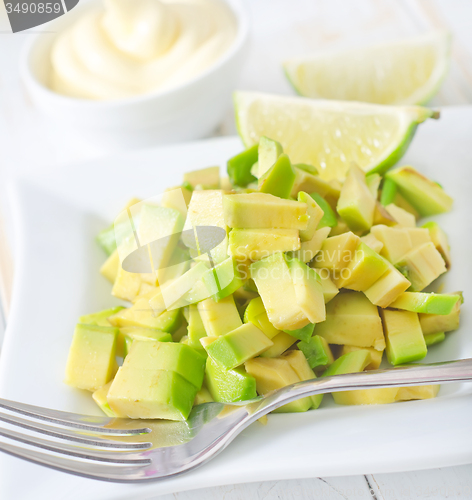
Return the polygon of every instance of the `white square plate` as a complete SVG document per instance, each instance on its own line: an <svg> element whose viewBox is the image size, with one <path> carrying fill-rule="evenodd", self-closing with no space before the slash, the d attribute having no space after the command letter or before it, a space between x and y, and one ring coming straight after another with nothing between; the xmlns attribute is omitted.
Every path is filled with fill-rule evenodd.
<svg viewBox="0 0 472 500"><path fill-rule="evenodd" d="M228 158L242 149L238 139L228 138L141 151L74 167L43 173L34 178L15 182L12 188L12 204L16 234L16 269L13 306L0 362L0 397L48 407L83 413L99 413L89 395L65 386L62 381L71 336L78 316L114 304L109 285L97 272L105 257L94 241L95 234L110 222L126 200L132 196L149 197L160 193L164 188L179 184L184 171L214 164L224 167ZM0 456L0 498L43 499L142 499L176 491L234 483L321 476L390 472L449 466L472 462L472 386L445 386L437 399L366 407L337 407L332 403L319 410L300 414L270 415L268 425L255 424L246 430L216 459L196 471L162 482L143 485L117 485L80 478L37 466L5 455ZM427 362L472 357L472 341L468 303L472 293L471 225L472 201L472 146L470 134L472 127L472 108L448 108L441 119L422 125L403 163L410 163L442 184L455 199L454 212L435 218L447 229L452 245L453 268L443 280L447 291L464 290L466 302L461 329L450 334L444 343L431 348Z"/></svg>

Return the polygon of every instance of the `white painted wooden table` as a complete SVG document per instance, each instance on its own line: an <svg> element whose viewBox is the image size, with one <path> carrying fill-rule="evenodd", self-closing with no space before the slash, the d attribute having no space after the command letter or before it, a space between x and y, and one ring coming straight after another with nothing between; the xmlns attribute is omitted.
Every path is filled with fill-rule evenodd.
<svg viewBox="0 0 472 500"><path fill-rule="evenodd" d="M453 56L450 72L441 90L432 103L439 106L472 104L472 0L246 0L253 24L251 53L241 76L239 88L288 94L292 92L280 68L280 62L288 57L312 52L320 48L354 46L416 34L435 28L446 28L454 34ZM472 499L472 465L435 470L368 476L322 478L235 485L181 493L160 498L164 500L217 500L293 499L358 500L458 499L465 500ZM0 10L0 205L4 205L4 185L9 176L36 171L46 165L60 165L99 157L107 153L75 139L59 127L48 123L32 108L20 85L17 68L20 49L28 34L11 35L4 32L8 25L2 4ZM227 116L214 135L224 135L236 133L229 102Z"/></svg>

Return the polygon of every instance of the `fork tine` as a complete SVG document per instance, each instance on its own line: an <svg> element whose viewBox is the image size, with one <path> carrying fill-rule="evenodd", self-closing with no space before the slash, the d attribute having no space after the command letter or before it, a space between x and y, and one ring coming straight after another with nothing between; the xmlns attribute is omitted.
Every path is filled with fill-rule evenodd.
<svg viewBox="0 0 472 500"><path fill-rule="evenodd" d="M132 452L99 450L81 447L43 439L38 437L27 435L10 430L0 428L0 435L9 439L15 440L28 445L44 449L55 453L59 453L79 458L121 464L149 464L151 460L144 458L139 458L139 450Z"/></svg>
<svg viewBox="0 0 472 500"><path fill-rule="evenodd" d="M138 443L130 443L101 438L97 436L83 434L78 430L74 430L64 429L47 425L40 422L32 422L13 415L7 415L0 412L0 421L54 437L93 446L102 447L124 449L148 449L152 444L148 442ZM119 436L113 435L118 438Z"/></svg>
<svg viewBox="0 0 472 500"><path fill-rule="evenodd" d="M12 445L8 443L0 442L0 450L13 456L44 466L60 471L94 479L117 482L141 482L146 479L153 480L149 466L144 464L130 465L108 464L100 464L95 462L79 461L59 456L52 455L45 453Z"/></svg>
<svg viewBox="0 0 472 500"><path fill-rule="evenodd" d="M120 435L141 434L150 432L149 428L143 427L134 429L130 428L126 429L110 428L106 427L118 420L113 418L82 415L39 407L35 406L3 399L0 399L0 407L9 411L15 412L33 418L70 427L81 429L91 432L98 432L102 434L116 434Z"/></svg>

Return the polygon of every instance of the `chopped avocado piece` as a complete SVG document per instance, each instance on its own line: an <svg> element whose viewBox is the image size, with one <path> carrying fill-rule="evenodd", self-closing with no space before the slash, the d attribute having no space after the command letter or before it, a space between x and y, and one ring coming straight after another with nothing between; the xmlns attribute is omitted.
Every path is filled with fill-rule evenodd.
<svg viewBox="0 0 472 500"><path fill-rule="evenodd" d="M355 346L343 345L341 351L340 356L347 354L351 352L361 350L365 350L369 351L371 355L371 359L370 363L365 368L365 370L377 370L380 366L382 359L384 351L379 351L373 348L359 347Z"/></svg>
<svg viewBox="0 0 472 500"><path fill-rule="evenodd" d="M188 182L184 182L182 186L173 187L165 190L161 197L161 206L173 209L178 210L182 217L185 219L187 215L187 210L192 196L193 188Z"/></svg>
<svg viewBox="0 0 472 500"><path fill-rule="evenodd" d="M390 178L386 177L383 182L380 199L381 206L386 206L391 204L395 202L395 198L397 193L397 187L396 183L392 180Z"/></svg>
<svg viewBox="0 0 472 500"><path fill-rule="evenodd" d="M394 366L423 359L427 353L427 349L417 312L399 311L382 309L381 312L386 340L386 350L388 361Z"/></svg>
<svg viewBox="0 0 472 500"><path fill-rule="evenodd" d="M376 173L372 173L374 174L370 174L366 175L365 180L370 192L375 200L377 200L379 187L382 179L380 175Z"/></svg>
<svg viewBox="0 0 472 500"><path fill-rule="evenodd" d="M260 329L269 339L273 339L277 335L280 333L280 330L276 329L270 322L262 300L259 296L250 301L245 311L244 318L244 322L250 322Z"/></svg>
<svg viewBox="0 0 472 500"><path fill-rule="evenodd" d="M189 306L189 310L188 325L187 329L188 333L188 345L196 349L200 352L202 348L200 341L200 339L207 336L197 305L193 304Z"/></svg>
<svg viewBox="0 0 472 500"><path fill-rule="evenodd" d="M381 202L375 201L374 215L373 226L377 225L396 226L399 224L395 219L380 203Z"/></svg>
<svg viewBox="0 0 472 500"><path fill-rule="evenodd" d="M429 242L417 247L406 254L396 265L403 274L404 272L411 283L412 290L421 291L439 276L447 271L444 260L441 255L436 249L433 243Z"/></svg>
<svg viewBox="0 0 472 500"><path fill-rule="evenodd" d="M365 174L358 166L353 164L349 171L343 186L341 192L337 205L337 211L352 231L368 231L373 223L375 200L370 191L366 183Z"/></svg>
<svg viewBox="0 0 472 500"><path fill-rule="evenodd" d="M187 419L192 408L198 389L176 372L156 369L144 369L140 368L138 359L133 359L133 364L128 366L121 366L110 388L107 399L111 409L116 413L130 418L153 419L164 419L182 421ZM127 356L128 361L132 353Z"/></svg>
<svg viewBox="0 0 472 500"><path fill-rule="evenodd" d="M317 193L311 193L310 195L313 199L323 211L323 215L319 221L317 229L320 229L326 227L335 227L338 223L335 211L331 207L327 201L320 195Z"/></svg>
<svg viewBox="0 0 472 500"><path fill-rule="evenodd" d="M319 369L327 367L335 361L330 347L326 339L316 334L307 341L302 341L298 343L298 347L306 358L309 365L312 369Z"/></svg>
<svg viewBox="0 0 472 500"><path fill-rule="evenodd" d="M184 228L184 232L191 229L195 230L198 227L207 227L211 226L220 228L227 232L228 229L225 223L223 209L224 191L220 190L207 190L205 191L195 191L192 196L188 209L188 213ZM217 264L227 259L228 256L227 251L228 240L226 236L220 243L210 250L210 253L214 263ZM199 234L197 229L197 240Z"/></svg>
<svg viewBox="0 0 472 500"><path fill-rule="evenodd" d="M445 340L446 334L445 336L445 332L436 332L438 333L433 333L425 335L424 336L425 342L427 347L434 345L441 342Z"/></svg>
<svg viewBox="0 0 472 500"><path fill-rule="evenodd" d="M108 416L112 418L117 418L121 415L117 415L110 407L107 400L107 397L110 386L111 388L112 380L110 382L93 392L92 396L94 400L102 411Z"/></svg>
<svg viewBox="0 0 472 500"><path fill-rule="evenodd" d="M250 173L256 178L260 177L259 176L259 161L255 162L251 168Z"/></svg>
<svg viewBox="0 0 472 500"><path fill-rule="evenodd" d="M113 284L116 280L119 270L121 266L119 255L116 249L108 258L105 262L100 269L100 274L106 278L109 282Z"/></svg>
<svg viewBox="0 0 472 500"><path fill-rule="evenodd" d="M446 212L451 209L453 200L439 185L421 174L409 165L392 170L386 174L386 178L392 180L397 186L398 190L409 203L418 211L421 216L427 216L434 215Z"/></svg>
<svg viewBox="0 0 472 500"><path fill-rule="evenodd" d="M305 341L309 341L312 336L314 331L315 326L316 325L311 323L300 329L291 331L289 330L285 330L285 334L286 333L299 340Z"/></svg>
<svg viewBox="0 0 472 500"><path fill-rule="evenodd" d="M392 203L385 207L385 209L395 220L399 226L412 228L416 228L416 219L414 215L399 207L396 204Z"/></svg>
<svg viewBox="0 0 472 500"><path fill-rule="evenodd" d="M127 272L121 267L120 267L115 281L112 290L112 295L120 299L128 301L132 301L138 296L142 281L140 274Z"/></svg>
<svg viewBox="0 0 472 500"><path fill-rule="evenodd" d="M332 236L336 236L349 232L349 228L345 221L340 218L337 218L338 222L336 226L332 228L330 235Z"/></svg>
<svg viewBox="0 0 472 500"><path fill-rule="evenodd" d="M230 257L229 258L215 266L215 267L206 271L202 278L204 284L211 295L211 298L217 302L232 294L244 284L244 276L240 271L238 261Z"/></svg>
<svg viewBox="0 0 472 500"><path fill-rule="evenodd" d="M300 240L303 242L310 241L313 237L318 227L320 222L323 217L324 213L322 209L311 196L305 192L301 191L298 194L298 202L306 203L307 207L307 211L309 218L308 225L305 230L300 230Z"/></svg>
<svg viewBox="0 0 472 500"><path fill-rule="evenodd" d="M384 225L377 225L372 227L371 234L384 244L380 253L385 258L394 265L402 259L407 253L413 249L413 246L410 234L407 228L395 227L388 227Z"/></svg>
<svg viewBox="0 0 472 500"><path fill-rule="evenodd" d="M319 275L321 281L323 292L324 300L326 304L334 298L339 292L338 288L334 284L330 278L328 273L324 270L318 270L317 274Z"/></svg>
<svg viewBox="0 0 472 500"><path fill-rule="evenodd" d="M356 250L353 258L347 267L339 273L333 273L333 280L338 288L346 288L358 291L364 291L371 287L388 269L391 264L385 259L362 242L360 242Z"/></svg>
<svg viewBox="0 0 472 500"><path fill-rule="evenodd" d="M440 389L440 385L427 385L423 386L400 387L396 397L396 401L418 400L425 399L430 399L436 397Z"/></svg>
<svg viewBox="0 0 472 500"><path fill-rule="evenodd" d="M316 256L314 260L314 267L322 269L336 270L340 271L348 266L355 255L355 252L358 247L360 241L359 237L351 232L347 232L340 235L330 237L325 240L320 251Z"/></svg>
<svg viewBox="0 0 472 500"><path fill-rule="evenodd" d="M215 402L208 389L208 388L203 385L201 389L197 392L194 402L194 406L211 402Z"/></svg>
<svg viewBox="0 0 472 500"><path fill-rule="evenodd" d="M111 326L107 319L109 317L121 311L125 307L119 306L113 308L107 309L99 312L81 316L79 319L79 323L91 325L106 326Z"/></svg>
<svg viewBox="0 0 472 500"><path fill-rule="evenodd" d="M250 265L250 274L256 285L265 307L270 321L274 327L280 330L295 330L304 327L310 322L298 303L295 287L284 254L280 253L276 253L262 260L255 262Z"/></svg>
<svg viewBox="0 0 472 500"><path fill-rule="evenodd" d="M249 359L257 356L273 345L273 342L260 330L251 323L247 323L228 333L220 336L212 342L204 347L210 357L218 364L227 369L232 369L244 363Z"/></svg>
<svg viewBox="0 0 472 500"><path fill-rule="evenodd" d="M262 193L266 193L283 198L289 198L295 178L295 173L293 168L287 155L282 154L270 168L265 173L261 174L261 165L259 162L259 169L258 190Z"/></svg>
<svg viewBox="0 0 472 500"><path fill-rule="evenodd" d="M315 176L319 174L319 171L312 165L302 163L293 165L295 167L303 171Z"/></svg>
<svg viewBox="0 0 472 500"><path fill-rule="evenodd" d="M332 209L336 208L337 201L340 195L340 189L325 181L318 175L314 175L296 165L293 165L296 176L291 195L293 198L297 198L298 192L303 191L311 194L313 193L317 193L321 196L328 202Z"/></svg>
<svg viewBox="0 0 472 500"><path fill-rule="evenodd" d="M324 227L317 230L311 240L307 241L301 243L299 250L286 253L291 258L296 258L306 263L311 261L318 253L320 251L324 241L326 240L330 233L331 229L330 227Z"/></svg>
<svg viewBox="0 0 472 500"><path fill-rule="evenodd" d="M232 184L236 186L245 187L249 184L257 180L255 176L251 174L251 168L258 160L258 143L228 160L227 165L227 172Z"/></svg>
<svg viewBox="0 0 472 500"><path fill-rule="evenodd" d="M277 252L281 252L294 251L300 248L299 230L295 229L271 229L273 228L263 229L232 229L229 234L229 252L232 257L242 260L242 259L259 260Z"/></svg>
<svg viewBox="0 0 472 500"><path fill-rule="evenodd" d="M206 371L205 378L206 384L214 400L218 402L229 403L250 400L257 397L256 386L256 382L255 378L248 374L243 366L229 370L225 369L208 357L206 364Z"/></svg>
<svg viewBox="0 0 472 500"><path fill-rule="evenodd" d="M113 224L111 226L103 230L96 236L96 240L99 245L105 252L109 256L115 251L117 246L115 236L115 230Z"/></svg>
<svg viewBox="0 0 472 500"><path fill-rule="evenodd" d="M193 385L199 390L203 382L205 366L205 359L198 351L183 343L135 340L132 344L129 352L123 363L123 368L129 368L134 367L143 370L158 370L171 371L177 373L187 381Z"/></svg>
<svg viewBox="0 0 472 500"><path fill-rule="evenodd" d="M296 201L282 199L267 193L244 193L242 194L231 194L223 196L224 218L227 225L232 228L250 229L251 228L265 228L306 229L308 224L307 205Z"/></svg>
<svg viewBox="0 0 472 500"><path fill-rule="evenodd" d="M66 368L65 383L74 387L91 391L95 391L109 382L113 377L116 366L115 360L117 339L119 331L117 328L93 325L78 324L75 329L74 335L70 349Z"/></svg>
<svg viewBox="0 0 472 500"><path fill-rule="evenodd" d="M273 358L279 356L292 346L297 340L296 338L291 335L287 333L282 331L272 338L273 345L268 349L261 354L261 357Z"/></svg>
<svg viewBox="0 0 472 500"><path fill-rule="evenodd" d="M226 334L236 329L242 325L241 319L232 295L231 295L217 302L210 298L198 303L197 307L206 333L210 336L218 336Z"/></svg>
<svg viewBox="0 0 472 500"><path fill-rule="evenodd" d="M439 294L431 293L409 292L404 292L388 307L420 313L444 315L450 314L454 309L458 301L460 301L460 296L455 294Z"/></svg>
<svg viewBox="0 0 472 500"><path fill-rule="evenodd" d="M258 394L263 395L300 381L300 378L287 360L278 358L256 358L248 361L245 364L246 371L256 379L256 386ZM289 403L274 411L277 412L305 412L312 406L313 402L311 398L307 397Z"/></svg>
<svg viewBox="0 0 472 500"><path fill-rule="evenodd" d="M386 272L372 285L368 289L363 292L373 305L375 305L383 308L387 307L398 297L410 287L410 283L395 267L390 266Z"/></svg>
<svg viewBox="0 0 472 500"><path fill-rule="evenodd" d="M290 365L297 375L301 381L311 380L317 377L308 363L307 360L302 352L297 350L292 350L283 354L282 354L280 358L289 362ZM310 396L312 403L312 408L317 409L320 405L323 399L323 394L316 395Z"/></svg>
<svg viewBox="0 0 472 500"><path fill-rule="evenodd" d="M360 347L373 347L378 350L383 350L385 347L385 341L383 333L382 326L377 307L372 304L362 293L356 292L340 293L326 305L326 321L318 324L316 328L317 334L325 338L329 344L352 345Z"/></svg>
<svg viewBox="0 0 472 500"><path fill-rule="evenodd" d="M258 173L257 177L260 179L267 171L269 171L283 153L283 149L280 143L264 136L260 138L258 149Z"/></svg>
<svg viewBox="0 0 472 500"><path fill-rule="evenodd" d="M367 245L370 248L375 252L379 253L380 254L383 247L384 246L382 242L375 237L372 233L368 233L368 234L360 238L360 241Z"/></svg>
<svg viewBox="0 0 472 500"><path fill-rule="evenodd" d="M332 394L337 404L346 405L366 405L389 404L397 401L396 397L399 389L396 387L389 387L387 388L373 389L349 391L345 391Z"/></svg>
<svg viewBox="0 0 472 500"><path fill-rule="evenodd" d="M193 191L196 187L201 187L204 189L219 189L220 185L220 170L219 166L214 166L196 170L195 170L184 173L183 178L183 182L187 183L191 186Z"/></svg>
<svg viewBox="0 0 472 500"><path fill-rule="evenodd" d="M320 323L326 319L326 315L322 284L318 274L304 263L297 259L287 259L287 263L294 287L297 304L311 323ZM288 328L284 330L300 330Z"/></svg>
<svg viewBox="0 0 472 500"><path fill-rule="evenodd" d="M431 240L434 244L436 248L444 259L447 268L451 267L451 258L449 242L446 234L436 222L426 222L421 228L426 228L429 232Z"/></svg>
<svg viewBox="0 0 472 500"><path fill-rule="evenodd" d="M126 357L128 353L132 343L134 340L147 341L172 342L172 336L170 333L161 331L156 329L131 326L120 328L120 330L117 341L117 349L116 354L120 357Z"/></svg>
<svg viewBox="0 0 472 500"><path fill-rule="evenodd" d="M425 243L428 243L432 241L428 230L424 228L410 227L412 228L405 228L410 237L412 248L419 246Z"/></svg>
<svg viewBox="0 0 472 500"><path fill-rule="evenodd" d="M122 310L108 319L111 324L119 328L127 326L136 326L160 330L171 333L178 329L181 324L182 318L180 310L176 309L164 312L156 317L154 315L147 298L136 300L131 308L127 308Z"/></svg>
<svg viewBox="0 0 472 500"><path fill-rule="evenodd" d="M458 300L454 306L453 310L448 315L428 314L419 314L419 318L423 333L425 335L436 333L453 331L458 329L460 325L460 309L462 300ZM458 295L462 298L462 294L460 292Z"/></svg>

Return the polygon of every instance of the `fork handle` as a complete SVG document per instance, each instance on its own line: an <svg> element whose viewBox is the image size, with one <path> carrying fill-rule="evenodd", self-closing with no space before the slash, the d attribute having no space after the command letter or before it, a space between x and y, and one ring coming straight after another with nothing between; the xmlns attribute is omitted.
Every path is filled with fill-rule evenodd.
<svg viewBox="0 0 472 500"><path fill-rule="evenodd" d="M349 390L360 390L395 387L427 385L432 384L472 381L472 358L461 360L428 364L404 366L386 370L380 370L325 377L296 383L283 389L264 399L254 410L260 416L291 402L306 396Z"/></svg>

